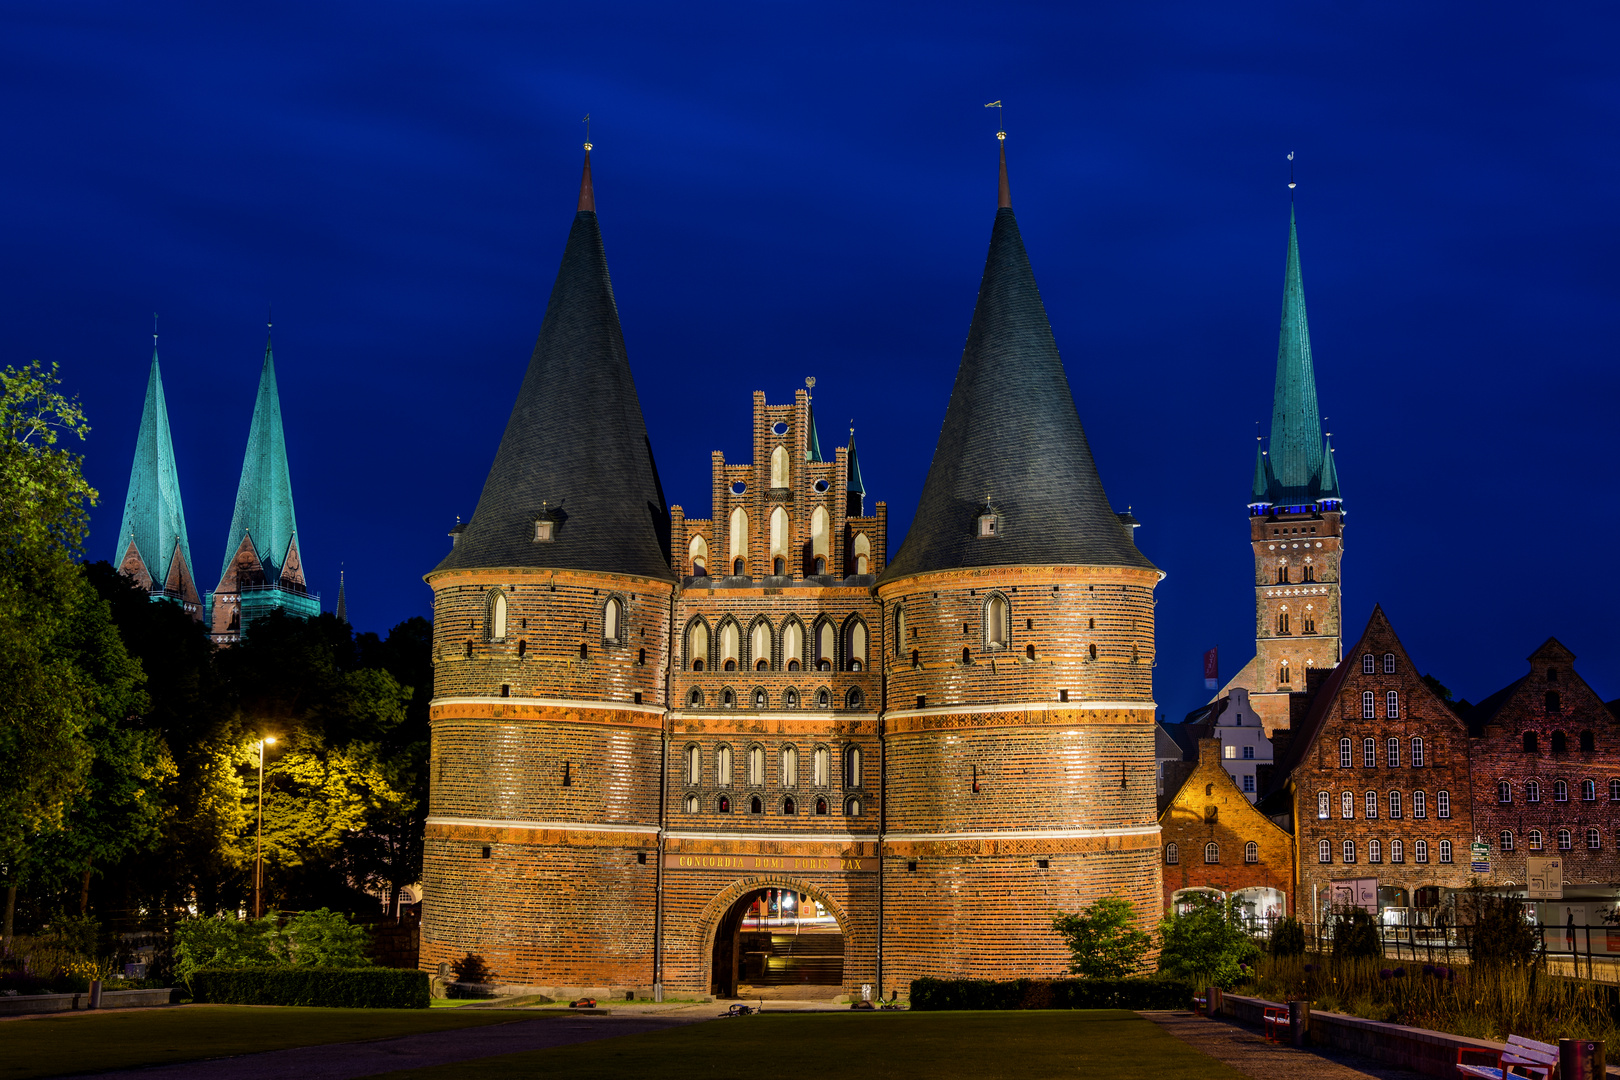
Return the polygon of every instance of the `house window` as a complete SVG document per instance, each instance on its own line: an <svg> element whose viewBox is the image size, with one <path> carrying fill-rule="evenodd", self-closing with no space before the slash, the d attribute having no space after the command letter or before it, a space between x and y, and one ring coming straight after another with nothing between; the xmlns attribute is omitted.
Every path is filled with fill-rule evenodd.
<svg viewBox="0 0 1620 1080"><path fill-rule="evenodd" d="M733 690L726 688L722 690L720 701L722 708L735 708L735 696Z"/></svg>
<svg viewBox="0 0 1620 1080"><path fill-rule="evenodd" d="M759 619L749 631L749 659L756 670L768 670L771 666L773 643L773 637L770 624L766 619Z"/></svg>
<svg viewBox="0 0 1620 1080"><path fill-rule="evenodd" d="M1554 782L1553 791L1554 802L1564 802L1568 801L1568 787L1565 781L1560 779Z"/></svg>
<svg viewBox="0 0 1620 1080"><path fill-rule="evenodd" d="M1609 798L1610 801L1620 801L1620 779L1611 779L1608 784Z"/></svg>
<svg viewBox="0 0 1620 1080"><path fill-rule="evenodd" d="M813 750L812 775L812 783L815 787L822 788L827 787L830 782L830 752L826 746L818 746Z"/></svg>
<svg viewBox="0 0 1620 1080"><path fill-rule="evenodd" d="M1285 563L1277 568L1277 584L1288 584L1288 569Z"/></svg>
<svg viewBox="0 0 1620 1080"><path fill-rule="evenodd" d="M1329 840L1319 840L1318 853L1319 862L1325 864L1331 863L1331 846Z"/></svg>
<svg viewBox="0 0 1620 1080"><path fill-rule="evenodd" d="M1255 777L1251 774L1247 774L1243 776L1243 791L1246 793L1254 793L1256 789L1255 786Z"/></svg>
<svg viewBox="0 0 1620 1080"><path fill-rule="evenodd" d="M1534 780L1528 780L1525 785L1527 802L1532 803L1537 803L1541 802L1540 786L1538 781Z"/></svg>
<svg viewBox="0 0 1620 1080"><path fill-rule="evenodd" d="M1560 698L1558 692L1553 690L1548 690L1545 694L1545 705L1547 713L1557 713L1561 711L1561 707Z"/></svg>
<svg viewBox="0 0 1620 1080"><path fill-rule="evenodd" d="M1367 768L1372 768L1376 767L1376 743L1374 739L1370 738L1364 738L1362 742L1363 760L1363 766Z"/></svg>
<svg viewBox="0 0 1620 1080"><path fill-rule="evenodd" d="M1222 756L1226 759L1235 759L1237 756L1237 747L1232 744L1228 743L1223 745L1222 750Z"/></svg>
<svg viewBox="0 0 1620 1080"><path fill-rule="evenodd" d="M750 786L763 786L765 782L765 752L762 746L756 745L749 748L748 755L747 781Z"/></svg>
<svg viewBox="0 0 1620 1080"><path fill-rule="evenodd" d="M757 795L751 797L748 811L752 814L763 814L763 800Z"/></svg>
<svg viewBox="0 0 1620 1080"><path fill-rule="evenodd" d="M1411 741L1411 763L1412 767L1423 767L1425 763L1424 758L1424 745L1422 737L1414 737Z"/></svg>
<svg viewBox="0 0 1620 1080"><path fill-rule="evenodd" d="M1377 839L1372 839L1368 841L1367 857L1369 863L1378 863L1382 862L1382 849L1381 842Z"/></svg>
<svg viewBox="0 0 1620 1080"><path fill-rule="evenodd" d="M906 638L906 616L904 606L899 606L896 611L895 618L895 655L904 655L904 642Z"/></svg>
<svg viewBox="0 0 1620 1080"><path fill-rule="evenodd" d="M1205 845L1204 852L1204 860L1206 864L1218 864L1220 861L1218 844L1214 842L1210 842Z"/></svg>
<svg viewBox="0 0 1620 1080"><path fill-rule="evenodd" d="M828 816L828 801L824 798L817 798L815 805L815 814L818 816Z"/></svg>
<svg viewBox="0 0 1620 1080"><path fill-rule="evenodd" d="M1172 842L1165 847L1165 863L1171 865L1179 864L1179 856L1178 845Z"/></svg>
<svg viewBox="0 0 1620 1080"><path fill-rule="evenodd" d="M1257 842L1252 841L1245 843L1244 854L1245 863L1258 863L1259 859L1259 852Z"/></svg>
<svg viewBox="0 0 1620 1080"><path fill-rule="evenodd" d="M1436 817L1444 819L1450 817L1449 792L1444 790L1437 792L1436 801Z"/></svg>
<svg viewBox="0 0 1620 1080"><path fill-rule="evenodd" d="M1386 745L1386 750L1389 768L1397 768L1400 766L1400 740L1397 738L1388 738Z"/></svg>
<svg viewBox="0 0 1620 1080"><path fill-rule="evenodd" d="M1567 752L1567 739L1563 731L1556 731L1552 734L1551 745L1552 752L1556 754L1561 754Z"/></svg>
<svg viewBox="0 0 1620 1080"><path fill-rule="evenodd" d="M1581 732L1579 736L1579 745L1582 752L1595 752L1595 737L1593 732L1588 729Z"/></svg>
<svg viewBox="0 0 1620 1080"><path fill-rule="evenodd" d="M1352 765L1352 746L1350 738L1341 738L1339 742L1339 767L1344 768L1350 768Z"/></svg>
<svg viewBox="0 0 1620 1080"><path fill-rule="evenodd" d="M1594 780L1586 779L1581 782L1582 801L1595 801L1596 797L1596 789Z"/></svg>
<svg viewBox="0 0 1620 1080"><path fill-rule="evenodd" d="M1008 643L1009 612L1006 600L997 593L989 599L985 607L985 646L990 649L1002 649L1007 647Z"/></svg>
<svg viewBox="0 0 1620 1080"><path fill-rule="evenodd" d="M604 606L603 621L603 638L605 643L614 644L621 644L624 638L624 604L618 597L611 597Z"/></svg>
<svg viewBox="0 0 1620 1080"><path fill-rule="evenodd" d="M850 746L845 749L844 764L844 788L859 788L862 783L862 750L857 746Z"/></svg>
<svg viewBox="0 0 1620 1080"><path fill-rule="evenodd" d="M814 640L816 655L815 659L816 671L832 671L834 666L835 632L831 623L823 620L814 629Z"/></svg>
<svg viewBox="0 0 1620 1080"><path fill-rule="evenodd" d="M1423 790L1414 791L1413 798L1413 817L1419 819L1426 818L1427 814L1426 798L1426 794Z"/></svg>
<svg viewBox="0 0 1620 1080"><path fill-rule="evenodd" d="M1345 819L1351 819L1354 815L1354 795L1349 791L1345 791L1341 793L1341 817Z"/></svg>
<svg viewBox="0 0 1620 1080"><path fill-rule="evenodd" d="M700 804L699 796L695 794L687 794L683 801L683 811L689 814L695 814L699 812Z"/></svg>
<svg viewBox="0 0 1620 1080"><path fill-rule="evenodd" d="M992 512L986 512L979 515L977 519L977 536L986 538L996 536L996 515Z"/></svg>
<svg viewBox="0 0 1620 1080"><path fill-rule="evenodd" d="M830 708L830 695L829 691L825 689L821 689L817 695L817 709L826 709Z"/></svg>
<svg viewBox="0 0 1620 1080"><path fill-rule="evenodd" d="M489 597L486 624L486 640L492 642L503 642L507 635L508 602L503 591L492 590Z"/></svg>
<svg viewBox="0 0 1620 1080"><path fill-rule="evenodd" d="M1371 691L1364 691L1362 695L1362 718L1374 718L1376 715L1375 694Z"/></svg>
<svg viewBox="0 0 1620 1080"><path fill-rule="evenodd" d="M688 786L698 786L701 782L701 762L700 749L696 744L686 746L684 754L685 760L685 781Z"/></svg>
<svg viewBox="0 0 1620 1080"><path fill-rule="evenodd" d="M1344 840L1342 846L1342 861L1347 864L1351 864L1357 862L1356 853L1356 845L1354 840Z"/></svg>
<svg viewBox="0 0 1620 1080"><path fill-rule="evenodd" d="M1318 793L1317 808L1317 817L1320 819L1328 819L1330 816L1330 796L1328 792L1324 791Z"/></svg>
<svg viewBox="0 0 1620 1080"><path fill-rule="evenodd" d="M1502 852L1510 852L1514 850L1514 839L1512 831L1504 831L1499 834L1499 850Z"/></svg>
<svg viewBox="0 0 1620 1080"><path fill-rule="evenodd" d="M1390 862L1397 864L1404 863L1404 843L1399 839L1394 839L1390 841Z"/></svg>
<svg viewBox="0 0 1620 1080"><path fill-rule="evenodd" d="M859 687L851 687L846 695L846 708L854 710L862 707L864 703L864 695L862 691Z"/></svg>
<svg viewBox="0 0 1620 1080"><path fill-rule="evenodd" d="M1543 850L1543 836L1540 830L1536 829L1531 829L1528 834L1528 849L1535 851Z"/></svg>
<svg viewBox="0 0 1620 1080"><path fill-rule="evenodd" d="M1414 863L1425 864L1429 862L1428 853L1428 845L1426 840L1419 840L1414 842Z"/></svg>
<svg viewBox="0 0 1620 1080"><path fill-rule="evenodd" d="M732 782L732 748L728 745L721 745L716 751L716 777L715 781L717 786L730 786Z"/></svg>
<svg viewBox="0 0 1620 1080"><path fill-rule="evenodd" d="M1362 662L1362 672L1365 674L1371 674L1375 673L1375 657L1370 653L1363 655Z"/></svg>
<svg viewBox="0 0 1620 1080"><path fill-rule="evenodd" d="M1523 751L1527 753L1533 753L1537 751L1537 733L1533 731L1524 731L1522 738Z"/></svg>
<svg viewBox="0 0 1620 1080"><path fill-rule="evenodd" d="M694 687L690 692L688 698L687 706L692 708L701 707L704 703L704 697L702 691L698 688Z"/></svg>
<svg viewBox="0 0 1620 1080"><path fill-rule="evenodd" d="M762 689L758 689L754 692L753 699L753 707L756 709L762 709L766 708L768 703L766 691Z"/></svg>
<svg viewBox="0 0 1620 1080"><path fill-rule="evenodd" d="M1402 799L1401 792L1397 790L1391 790L1388 797L1389 817L1393 819L1398 819L1402 817Z"/></svg>
<svg viewBox="0 0 1620 1080"><path fill-rule="evenodd" d="M1587 829L1586 834L1587 848L1590 850L1601 850L1601 840L1600 829L1593 827Z"/></svg>
<svg viewBox="0 0 1620 1080"><path fill-rule="evenodd" d="M1439 843L1439 861L1443 864L1448 864L1452 862L1452 844L1450 840L1441 840Z"/></svg>
<svg viewBox="0 0 1620 1080"><path fill-rule="evenodd" d="M716 806L716 812L726 814L731 812L731 804L729 796L722 795L717 799Z"/></svg>
<svg viewBox="0 0 1620 1080"><path fill-rule="evenodd" d="M554 521L546 519L536 520L534 538L536 542L551 542L554 537Z"/></svg>
<svg viewBox="0 0 1620 1080"><path fill-rule="evenodd" d="M1511 783L1506 781L1500 781L1497 786L1497 798L1499 804L1508 804L1512 802L1511 791Z"/></svg>
<svg viewBox="0 0 1620 1080"><path fill-rule="evenodd" d="M1365 796L1365 816L1369 819L1374 819L1378 818L1379 800L1377 793L1372 791L1368 791Z"/></svg>
<svg viewBox="0 0 1620 1080"><path fill-rule="evenodd" d="M1383 659L1383 672L1387 674L1394 673L1396 669L1396 658L1393 652L1384 654Z"/></svg>
<svg viewBox="0 0 1620 1080"><path fill-rule="evenodd" d="M796 816L796 802L791 796L784 798L782 805L782 814L785 816Z"/></svg>
<svg viewBox="0 0 1620 1080"><path fill-rule="evenodd" d="M1254 759L1255 753L1255 748L1251 746L1244 746L1242 756L1245 760L1250 760Z"/></svg>
<svg viewBox="0 0 1620 1080"><path fill-rule="evenodd" d="M798 753L796 747L792 745L782 747L780 758L780 785L785 788L792 788L797 786L797 765Z"/></svg>
<svg viewBox="0 0 1620 1080"><path fill-rule="evenodd" d="M1572 839L1570 830L1566 829L1560 829L1557 833L1557 847L1559 851L1569 851L1572 847Z"/></svg>
<svg viewBox="0 0 1620 1080"><path fill-rule="evenodd" d="M1399 717L1400 713L1399 699L1398 692L1391 690L1386 693L1386 713L1387 717L1393 719Z"/></svg>

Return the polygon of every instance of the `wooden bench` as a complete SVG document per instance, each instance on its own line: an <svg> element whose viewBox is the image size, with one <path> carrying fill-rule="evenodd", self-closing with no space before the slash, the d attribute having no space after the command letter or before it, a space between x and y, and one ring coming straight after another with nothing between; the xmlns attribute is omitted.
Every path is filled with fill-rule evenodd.
<svg viewBox="0 0 1620 1080"><path fill-rule="evenodd" d="M1504 1080L1516 1076L1539 1076L1546 1080L1552 1080L1559 1064L1559 1051L1557 1046L1510 1034L1505 1048L1500 1052L1478 1048L1458 1047L1456 1069L1459 1074L1491 1080ZM1485 1061L1465 1062L1465 1057L1484 1057Z"/></svg>
<svg viewBox="0 0 1620 1080"><path fill-rule="evenodd" d="M1290 1028L1290 1022L1288 1009L1284 1007L1266 1006L1263 1013L1263 1022L1265 1038L1272 1042L1282 1042L1288 1040Z"/></svg>

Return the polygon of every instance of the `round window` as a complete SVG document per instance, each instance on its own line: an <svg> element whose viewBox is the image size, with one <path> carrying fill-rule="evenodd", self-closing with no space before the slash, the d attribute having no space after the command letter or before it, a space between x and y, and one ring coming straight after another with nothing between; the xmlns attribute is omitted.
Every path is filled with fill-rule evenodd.
<svg viewBox="0 0 1620 1080"><path fill-rule="evenodd" d="M786 434L789 426L784 422L778 421L771 428L772 433L777 436L782 436Z"/></svg>
<svg viewBox="0 0 1620 1080"><path fill-rule="evenodd" d="M740 480L732 484L730 489L733 494L740 495L746 491L746 484Z"/></svg>
<svg viewBox="0 0 1620 1080"><path fill-rule="evenodd" d="M814 489L819 493L828 491L829 485L828 481L824 480L817 480L814 484Z"/></svg>

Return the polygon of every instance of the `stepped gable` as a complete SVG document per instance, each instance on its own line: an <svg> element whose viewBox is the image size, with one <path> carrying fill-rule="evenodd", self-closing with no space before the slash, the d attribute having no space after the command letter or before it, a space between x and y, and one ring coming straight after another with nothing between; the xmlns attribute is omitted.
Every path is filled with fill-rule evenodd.
<svg viewBox="0 0 1620 1080"><path fill-rule="evenodd" d="M626 352L597 217L587 153L580 201L527 371L474 515L435 572L454 569L528 567L624 573L674 581L669 559L669 517ZM536 522L547 515L555 523L552 541L536 542Z"/></svg>
<svg viewBox="0 0 1620 1080"><path fill-rule="evenodd" d="M1136 547L1128 529L1110 507L1088 443L1010 203L1002 147L1001 206L996 213L985 270L960 366L915 518L905 540L883 576L884 582L931 571L970 567L1026 565L1099 565L1157 569ZM987 505L997 514L997 536L977 537L976 520Z"/></svg>
<svg viewBox="0 0 1620 1080"><path fill-rule="evenodd" d="M136 443L123 517L112 564L122 567L130 562L130 548L135 550L136 563L149 578L144 587L163 589L172 577L184 580L182 588L194 594L192 563L157 350L154 346L143 412Z"/></svg>
<svg viewBox="0 0 1620 1080"><path fill-rule="evenodd" d="M222 583L229 574L245 539L249 539L263 570L265 584L277 584L285 574L302 581L296 548L296 519L272 347L268 334L266 348L232 521L221 572Z"/></svg>

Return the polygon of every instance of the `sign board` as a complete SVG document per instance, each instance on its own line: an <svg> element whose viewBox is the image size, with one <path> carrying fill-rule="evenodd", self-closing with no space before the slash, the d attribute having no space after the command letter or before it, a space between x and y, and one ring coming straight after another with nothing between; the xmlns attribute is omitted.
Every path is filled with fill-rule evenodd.
<svg viewBox="0 0 1620 1080"><path fill-rule="evenodd" d="M1357 878L1329 882L1329 898L1330 910L1348 907L1359 907L1376 917L1378 910L1378 887L1376 878Z"/></svg>
<svg viewBox="0 0 1620 1080"><path fill-rule="evenodd" d="M728 872L736 874L769 873L877 873L879 859L848 856L794 856L736 853L687 853L666 851L663 865L666 870L702 870Z"/></svg>
<svg viewBox="0 0 1620 1080"><path fill-rule="evenodd" d="M1489 873L1491 869L1489 844L1477 835L1471 845L1470 855L1471 861L1471 873Z"/></svg>
<svg viewBox="0 0 1620 1080"><path fill-rule="evenodd" d="M1562 900L1563 894L1562 857L1541 857L1531 856L1526 858L1526 879L1527 889L1526 898L1532 900Z"/></svg>

